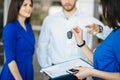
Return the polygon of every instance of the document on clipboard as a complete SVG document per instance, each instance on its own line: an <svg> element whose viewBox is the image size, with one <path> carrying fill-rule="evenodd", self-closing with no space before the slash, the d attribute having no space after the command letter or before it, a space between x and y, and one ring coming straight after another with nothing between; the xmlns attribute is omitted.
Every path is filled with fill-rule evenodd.
<svg viewBox="0 0 120 80"><path fill-rule="evenodd" d="M58 64L45 68L40 70L40 72L43 72L49 76L49 77L54 78L61 76L67 75L70 73L66 72L70 69L80 66L93 68L93 66L83 59L79 58L77 59L75 59L68 61Z"/></svg>

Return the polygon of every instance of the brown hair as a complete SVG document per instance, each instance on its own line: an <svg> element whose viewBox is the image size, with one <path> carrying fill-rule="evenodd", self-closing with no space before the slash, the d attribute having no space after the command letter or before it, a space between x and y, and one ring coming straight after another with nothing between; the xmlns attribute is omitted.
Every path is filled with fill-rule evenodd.
<svg viewBox="0 0 120 80"><path fill-rule="evenodd" d="M119 22L120 24L120 0L101 0L101 2L103 9L103 14L105 18L109 23L111 28L116 29L120 27L118 24Z"/></svg>
<svg viewBox="0 0 120 80"><path fill-rule="evenodd" d="M16 20L19 13L19 11L24 1L25 0L11 0L11 2L9 8L8 14L7 23L12 22ZM26 22L29 23L30 23L30 19L31 17L27 18L26 17ZM33 5L33 1L31 0L32 5Z"/></svg>

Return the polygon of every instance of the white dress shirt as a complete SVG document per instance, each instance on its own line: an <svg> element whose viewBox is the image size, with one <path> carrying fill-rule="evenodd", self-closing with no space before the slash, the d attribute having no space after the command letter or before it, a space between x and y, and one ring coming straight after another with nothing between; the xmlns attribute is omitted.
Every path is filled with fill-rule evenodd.
<svg viewBox="0 0 120 80"><path fill-rule="evenodd" d="M81 58L86 59L85 55L84 54L80 48L78 47L73 34L72 39L68 39L67 36L67 32L71 30L74 26L78 26L82 28L83 30L83 38L86 42L86 44L90 47L92 46L91 41L92 35L88 34L87 32L87 28L84 27L89 24L96 23L102 26L104 26L101 22L96 19L92 17L87 16L83 14L82 14L77 10L71 17L67 18L65 16L63 12L64 11L61 11L52 15L47 16L44 21L42 27L41 32L39 37L38 48L37 57L38 55L38 61L39 63L42 68L50 66L52 64L50 64L48 59L50 59L51 63L56 64L66 61L71 60L77 58Z"/></svg>

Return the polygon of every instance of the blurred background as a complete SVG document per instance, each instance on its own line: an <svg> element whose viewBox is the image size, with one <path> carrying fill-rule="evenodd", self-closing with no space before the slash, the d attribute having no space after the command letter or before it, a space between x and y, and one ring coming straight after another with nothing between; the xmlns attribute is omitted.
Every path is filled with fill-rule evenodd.
<svg viewBox="0 0 120 80"><path fill-rule="evenodd" d="M33 27L32 26L35 35L36 41L37 42L38 42L38 35L39 37L41 27L43 20L47 15L52 14L60 10L61 9L61 5L60 0L33 0L34 4L33 12L32 16L32 20L31 23ZM102 12L101 6L100 4L100 0L78 0L77 5L78 9L82 12L90 16L96 17L97 18L102 21L106 24L106 22L104 20L102 14L101 16ZM1 70L5 60L4 56L4 52L3 47L4 46L2 40L2 32L3 28L6 23L8 8L9 8L9 4L11 0L0 0L0 72ZM34 68L34 80L43 80L43 75L38 71L40 71L40 67L37 60L36 53L35 51L34 58L34 62L33 60ZM101 41L101 40L93 36L94 42L92 42L93 46L91 47L95 48ZM36 49L37 47L37 43L36 44Z"/></svg>

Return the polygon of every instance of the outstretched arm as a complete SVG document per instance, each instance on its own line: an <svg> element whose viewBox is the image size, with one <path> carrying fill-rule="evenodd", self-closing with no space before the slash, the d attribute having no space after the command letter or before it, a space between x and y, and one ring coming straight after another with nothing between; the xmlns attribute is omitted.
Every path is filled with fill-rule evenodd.
<svg viewBox="0 0 120 80"><path fill-rule="evenodd" d="M88 30L87 32L90 34L95 35L99 38L103 39L103 40L109 35L112 30L112 29L107 26L105 26L101 24L100 24L92 23L94 24L90 24L85 27L89 29Z"/></svg>
<svg viewBox="0 0 120 80"><path fill-rule="evenodd" d="M77 26L72 29L74 30L72 30L76 40L77 44L79 45L83 44L83 30L79 27ZM93 61L93 53L91 49L86 45L85 45L81 47L82 50L88 59L92 64Z"/></svg>

